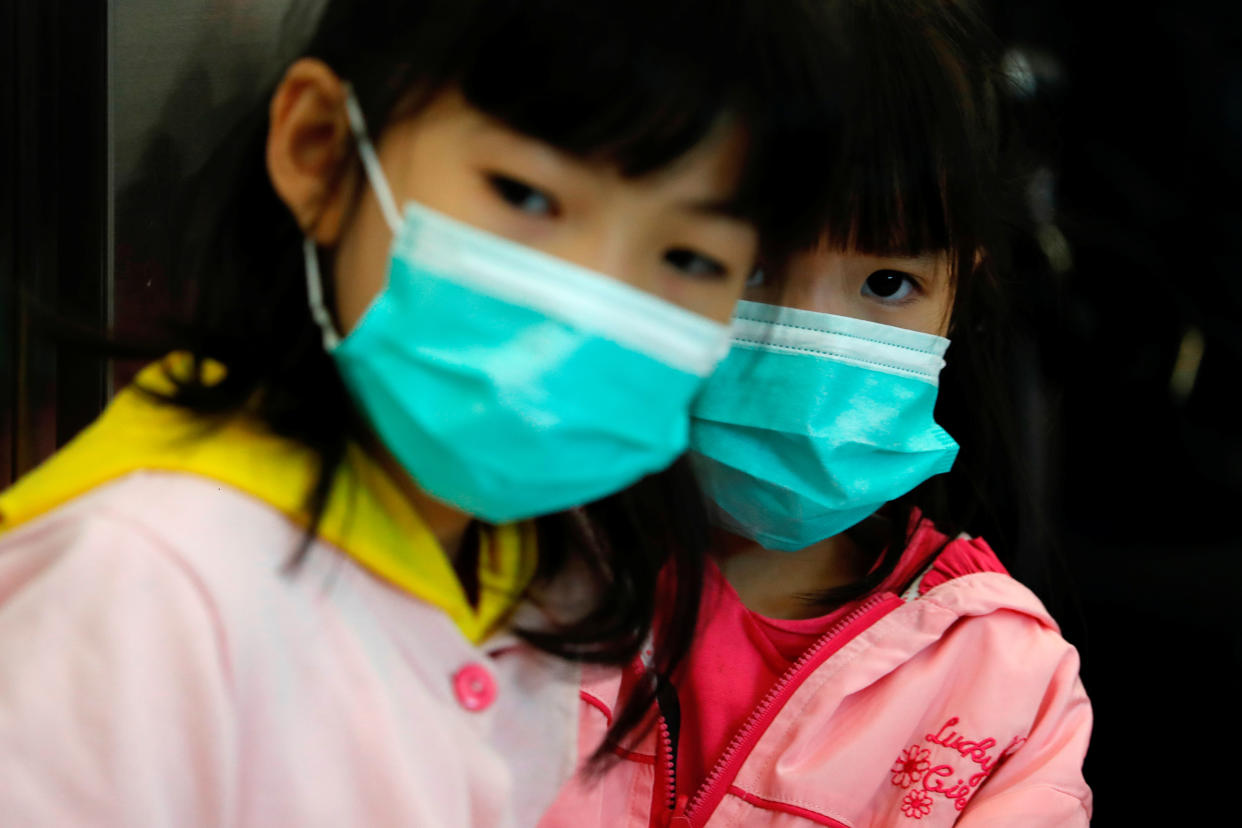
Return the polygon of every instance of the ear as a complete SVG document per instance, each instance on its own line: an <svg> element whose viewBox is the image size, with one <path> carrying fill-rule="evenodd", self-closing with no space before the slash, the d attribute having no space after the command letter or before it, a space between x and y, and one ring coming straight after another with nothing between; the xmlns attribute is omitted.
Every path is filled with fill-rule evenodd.
<svg viewBox="0 0 1242 828"><path fill-rule="evenodd" d="M358 172L354 162L353 142L345 108L346 86L327 65L316 59L302 58L289 68L272 97L266 153L267 170L276 193L288 207L300 227L319 244L327 246L336 242L358 185Z"/></svg>

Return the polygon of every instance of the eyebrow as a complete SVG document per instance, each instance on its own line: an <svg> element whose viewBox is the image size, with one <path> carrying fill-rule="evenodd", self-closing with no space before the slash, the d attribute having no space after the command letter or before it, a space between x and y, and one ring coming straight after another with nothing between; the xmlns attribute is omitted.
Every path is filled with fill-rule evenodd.
<svg viewBox="0 0 1242 828"><path fill-rule="evenodd" d="M932 254L925 253L914 256L898 255L878 255L874 258L895 262L905 263L909 266L915 266L936 269L939 263L939 254Z"/></svg>
<svg viewBox="0 0 1242 828"><path fill-rule="evenodd" d="M832 246L831 249L841 252L852 252L873 259L878 260L883 264L893 264L892 269L900 269L900 267L911 267L936 268L943 253L925 252L914 255L910 255L900 252L863 250L857 248L845 249Z"/></svg>
<svg viewBox="0 0 1242 828"><path fill-rule="evenodd" d="M677 204L683 210L713 217L718 217L738 221L746 221L750 219L740 200L735 196L731 195L723 198L688 199Z"/></svg>

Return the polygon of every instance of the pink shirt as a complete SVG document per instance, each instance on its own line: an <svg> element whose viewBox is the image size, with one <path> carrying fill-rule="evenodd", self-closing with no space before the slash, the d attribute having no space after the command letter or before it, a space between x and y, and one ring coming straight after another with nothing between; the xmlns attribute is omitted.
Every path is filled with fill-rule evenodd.
<svg viewBox="0 0 1242 828"><path fill-rule="evenodd" d="M680 735L677 748L677 780L679 789L693 791L707 776L711 766L724 750L731 737L768 690L807 647L833 622L840 612L798 622L783 622L765 617L746 608L713 561L707 565L700 629L675 680L680 708ZM787 623L795 629L781 628Z"/></svg>

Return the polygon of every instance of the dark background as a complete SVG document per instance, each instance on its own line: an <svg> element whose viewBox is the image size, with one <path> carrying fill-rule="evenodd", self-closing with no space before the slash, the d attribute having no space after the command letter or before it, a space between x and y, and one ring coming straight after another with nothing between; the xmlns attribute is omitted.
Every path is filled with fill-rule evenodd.
<svg viewBox="0 0 1242 828"><path fill-rule="evenodd" d="M1060 277L1061 292L1038 335L1055 413L1047 442L1055 464L1047 479L1046 502L1082 613L1062 613L1066 634L1084 653L1083 677L1096 711L1096 727L1085 773L1097 796L1097 825L1234 825L1225 774L1239 730L1241 639L1236 597L1242 580L1242 422L1237 401L1242 375L1242 30L1242 3L1196 1L1150 5L1041 1L991 3L998 33L1029 55L1039 89L1027 106L1045 116L1049 128L1031 134L1054 170L1055 219L1072 254L1073 267Z"/></svg>
<svg viewBox="0 0 1242 828"><path fill-rule="evenodd" d="M1236 399L1242 364L1242 3L1196 0L1158 5L1032 0L986 4L1009 53L1026 132L1041 167L1028 199L1038 229L1017 260L1032 281L1022 299L1035 336L1011 369L1021 393L1025 458L1039 515L1053 530L1036 550L1052 561L1046 594L1083 657L1083 677L1098 717L1086 773L1096 795L1096 826L1232 824L1242 638L1234 596L1242 591L1242 432ZM37 302L98 327L139 325L168 304L166 213L170 182L195 165L206 136L246 101L237 90L260 89L286 2L177 1L7 0L0 13L0 486L31 467L93 418L125 371L34 335L31 310Z"/></svg>

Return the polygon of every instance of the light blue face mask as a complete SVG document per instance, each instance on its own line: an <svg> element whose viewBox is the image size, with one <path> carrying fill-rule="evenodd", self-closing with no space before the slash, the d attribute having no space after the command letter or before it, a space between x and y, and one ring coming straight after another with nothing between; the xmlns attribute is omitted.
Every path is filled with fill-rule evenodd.
<svg viewBox="0 0 1242 828"><path fill-rule="evenodd" d="M701 487L716 506L718 521L724 528L753 539L772 550L799 550L857 524L884 504L951 467L959 446L934 420L933 412L948 339L852 318L744 301L734 314L734 346L694 404L691 431L692 458Z"/></svg>
<svg viewBox="0 0 1242 828"><path fill-rule="evenodd" d="M324 308L316 249L308 238L305 249L310 306L347 388L381 440L424 491L489 523L507 522L557 511L611 494L672 462L686 448L690 404L702 382L728 350L728 328L610 278L475 228L412 202L398 212L352 95L347 106L366 174L394 236L387 283L353 329L341 340Z"/></svg>

